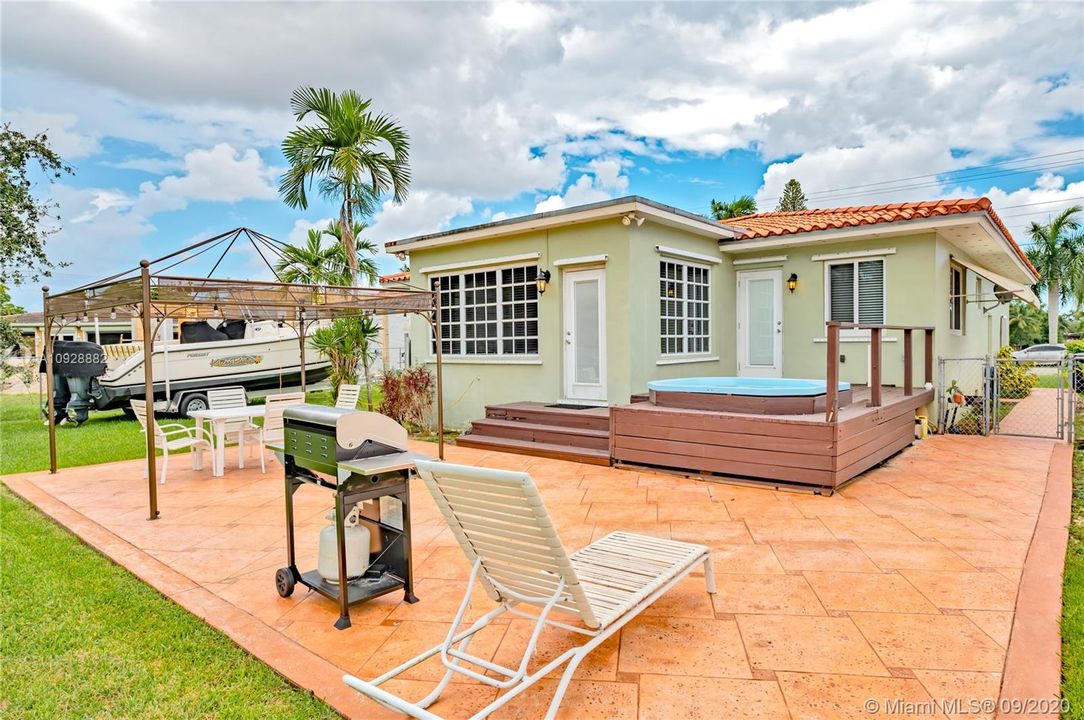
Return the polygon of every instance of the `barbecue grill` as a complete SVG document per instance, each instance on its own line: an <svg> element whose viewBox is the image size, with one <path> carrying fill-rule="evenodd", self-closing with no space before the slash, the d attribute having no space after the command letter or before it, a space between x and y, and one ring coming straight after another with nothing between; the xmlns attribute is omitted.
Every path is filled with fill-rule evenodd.
<svg viewBox="0 0 1084 720"><path fill-rule="evenodd" d="M414 470L414 461L425 456L407 451L407 431L392 419L376 413L298 403L284 409L283 465L285 472L285 495L288 565L276 572L276 588L282 597L288 597L299 583L339 603L340 616L334 627L344 629L350 626L349 606L401 589L406 602L414 603L410 539L409 480ZM333 491L339 575L337 582L325 580L316 569L301 573L296 566L293 496L302 485L311 485ZM384 503L396 498L402 507L402 522L397 525L387 512L384 519L366 517L364 521L380 535L380 550L371 552L363 575L348 577L344 520L356 504L371 500Z"/></svg>

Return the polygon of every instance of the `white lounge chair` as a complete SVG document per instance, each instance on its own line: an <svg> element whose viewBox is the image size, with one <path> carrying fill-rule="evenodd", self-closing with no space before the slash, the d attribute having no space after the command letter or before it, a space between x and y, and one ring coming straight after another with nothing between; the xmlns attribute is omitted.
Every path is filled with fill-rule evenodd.
<svg viewBox="0 0 1084 720"><path fill-rule="evenodd" d="M716 592L709 547L625 532L613 532L570 556L566 554L529 474L418 460L417 469L473 567L463 601L443 643L369 682L347 674L343 682L381 705L420 720L442 720L425 709L438 699L455 672L506 691L473 716L471 720L483 719L560 666L568 662L545 717L553 720L577 666L592 651L696 568L703 566L708 593ZM470 638L505 612L537 622L518 666L510 669L468 653ZM446 672L438 686L424 699L412 704L378 686L438 653ZM586 635L589 641L568 650L528 676L528 664L545 625ZM499 605L460 632L475 579L480 579L488 595ZM584 627L559 622L547 617L554 608L579 618ZM524 612L519 605L540 607L538 614Z"/></svg>
<svg viewBox="0 0 1084 720"><path fill-rule="evenodd" d="M361 386L356 384L344 384L339 387L335 408L355 410L360 396Z"/></svg>
<svg viewBox="0 0 1084 720"><path fill-rule="evenodd" d="M239 446L238 455L238 466L244 469L244 447L247 441L260 449L261 472L266 472L265 463L263 455L263 432L262 427L246 419L225 422L224 442L229 442L231 438L235 439ZM238 386L212 389L207 391L209 410L247 408L247 396L244 388Z"/></svg>
<svg viewBox="0 0 1084 720"><path fill-rule="evenodd" d="M265 409L262 438L262 443L264 448L271 443L281 444L284 440L284 431L283 412L288 406L305 402L305 394L301 392L291 393L273 394L265 396Z"/></svg>
<svg viewBox="0 0 1084 720"><path fill-rule="evenodd" d="M201 428L189 427L176 423L160 424L152 418L154 430L154 442L156 449L162 450L163 456L160 477L160 484L165 484L170 451L177 451L183 449L190 449L193 469L200 470L203 466L203 450L210 452L213 467L214 459L210 434ZM132 399L130 403L132 409L140 423L142 430L146 433L148 419L145 401Z"/></svg>

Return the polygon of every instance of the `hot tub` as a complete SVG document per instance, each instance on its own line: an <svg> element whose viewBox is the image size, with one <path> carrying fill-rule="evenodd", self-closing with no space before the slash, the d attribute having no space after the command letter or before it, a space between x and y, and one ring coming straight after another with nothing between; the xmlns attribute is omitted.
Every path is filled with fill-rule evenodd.
<svg viewBox="0 0 1084 720"><path fill-rule="evenodd" d="M827 388L826 381L813 379L738 377L694 377L652 381L648 383L650 401L657 406L756 414L791 415L824 412ZM851 402L850 383L838 382L838 401L841 408Z"/></svg>

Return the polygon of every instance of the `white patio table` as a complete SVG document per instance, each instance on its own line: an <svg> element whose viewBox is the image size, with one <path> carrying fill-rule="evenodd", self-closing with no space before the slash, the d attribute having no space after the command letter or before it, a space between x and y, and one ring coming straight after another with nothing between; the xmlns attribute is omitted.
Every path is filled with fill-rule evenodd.
<svg viewBox="0 0 1084 720"><path fill-rule="evenodd" d="M232 408L193 410L188 413L196 422L198 428L202 428L205 421L210 422L215 442L215 450L212 457L212 473L215 477L224 475L225 451L225 436L227 423L231 421L248 420L258 417L263 417L265 413L265 405L251 405L241 408ZM239 433L239 467L244 469L244 433Z"/></svg>

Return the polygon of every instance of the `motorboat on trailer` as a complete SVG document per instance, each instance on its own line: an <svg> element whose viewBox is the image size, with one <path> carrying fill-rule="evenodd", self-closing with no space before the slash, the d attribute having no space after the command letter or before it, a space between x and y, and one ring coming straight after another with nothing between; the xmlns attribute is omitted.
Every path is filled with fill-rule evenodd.
<svg viewBox="0 0 1084 720"><path fill-rule="evenodd" d="M158 410L183 414L208 407L206 390L227 386L242 386L250 394L299 387L301 383L301 348L296 328L276 321L227 320L215 328L205 321L182 323L179 341L156 341L153 350L154 401ZM53 349L54 367L54 392L52 405L58 421L85 422L90 410L126 409L130 400L145 398L144 355L141 342L104 346L89 342L55 341ZM309 328L305 357L305 384L320 382L330 375L330 363L311 346L311 333L321 325L314 322Z"/></svg>

